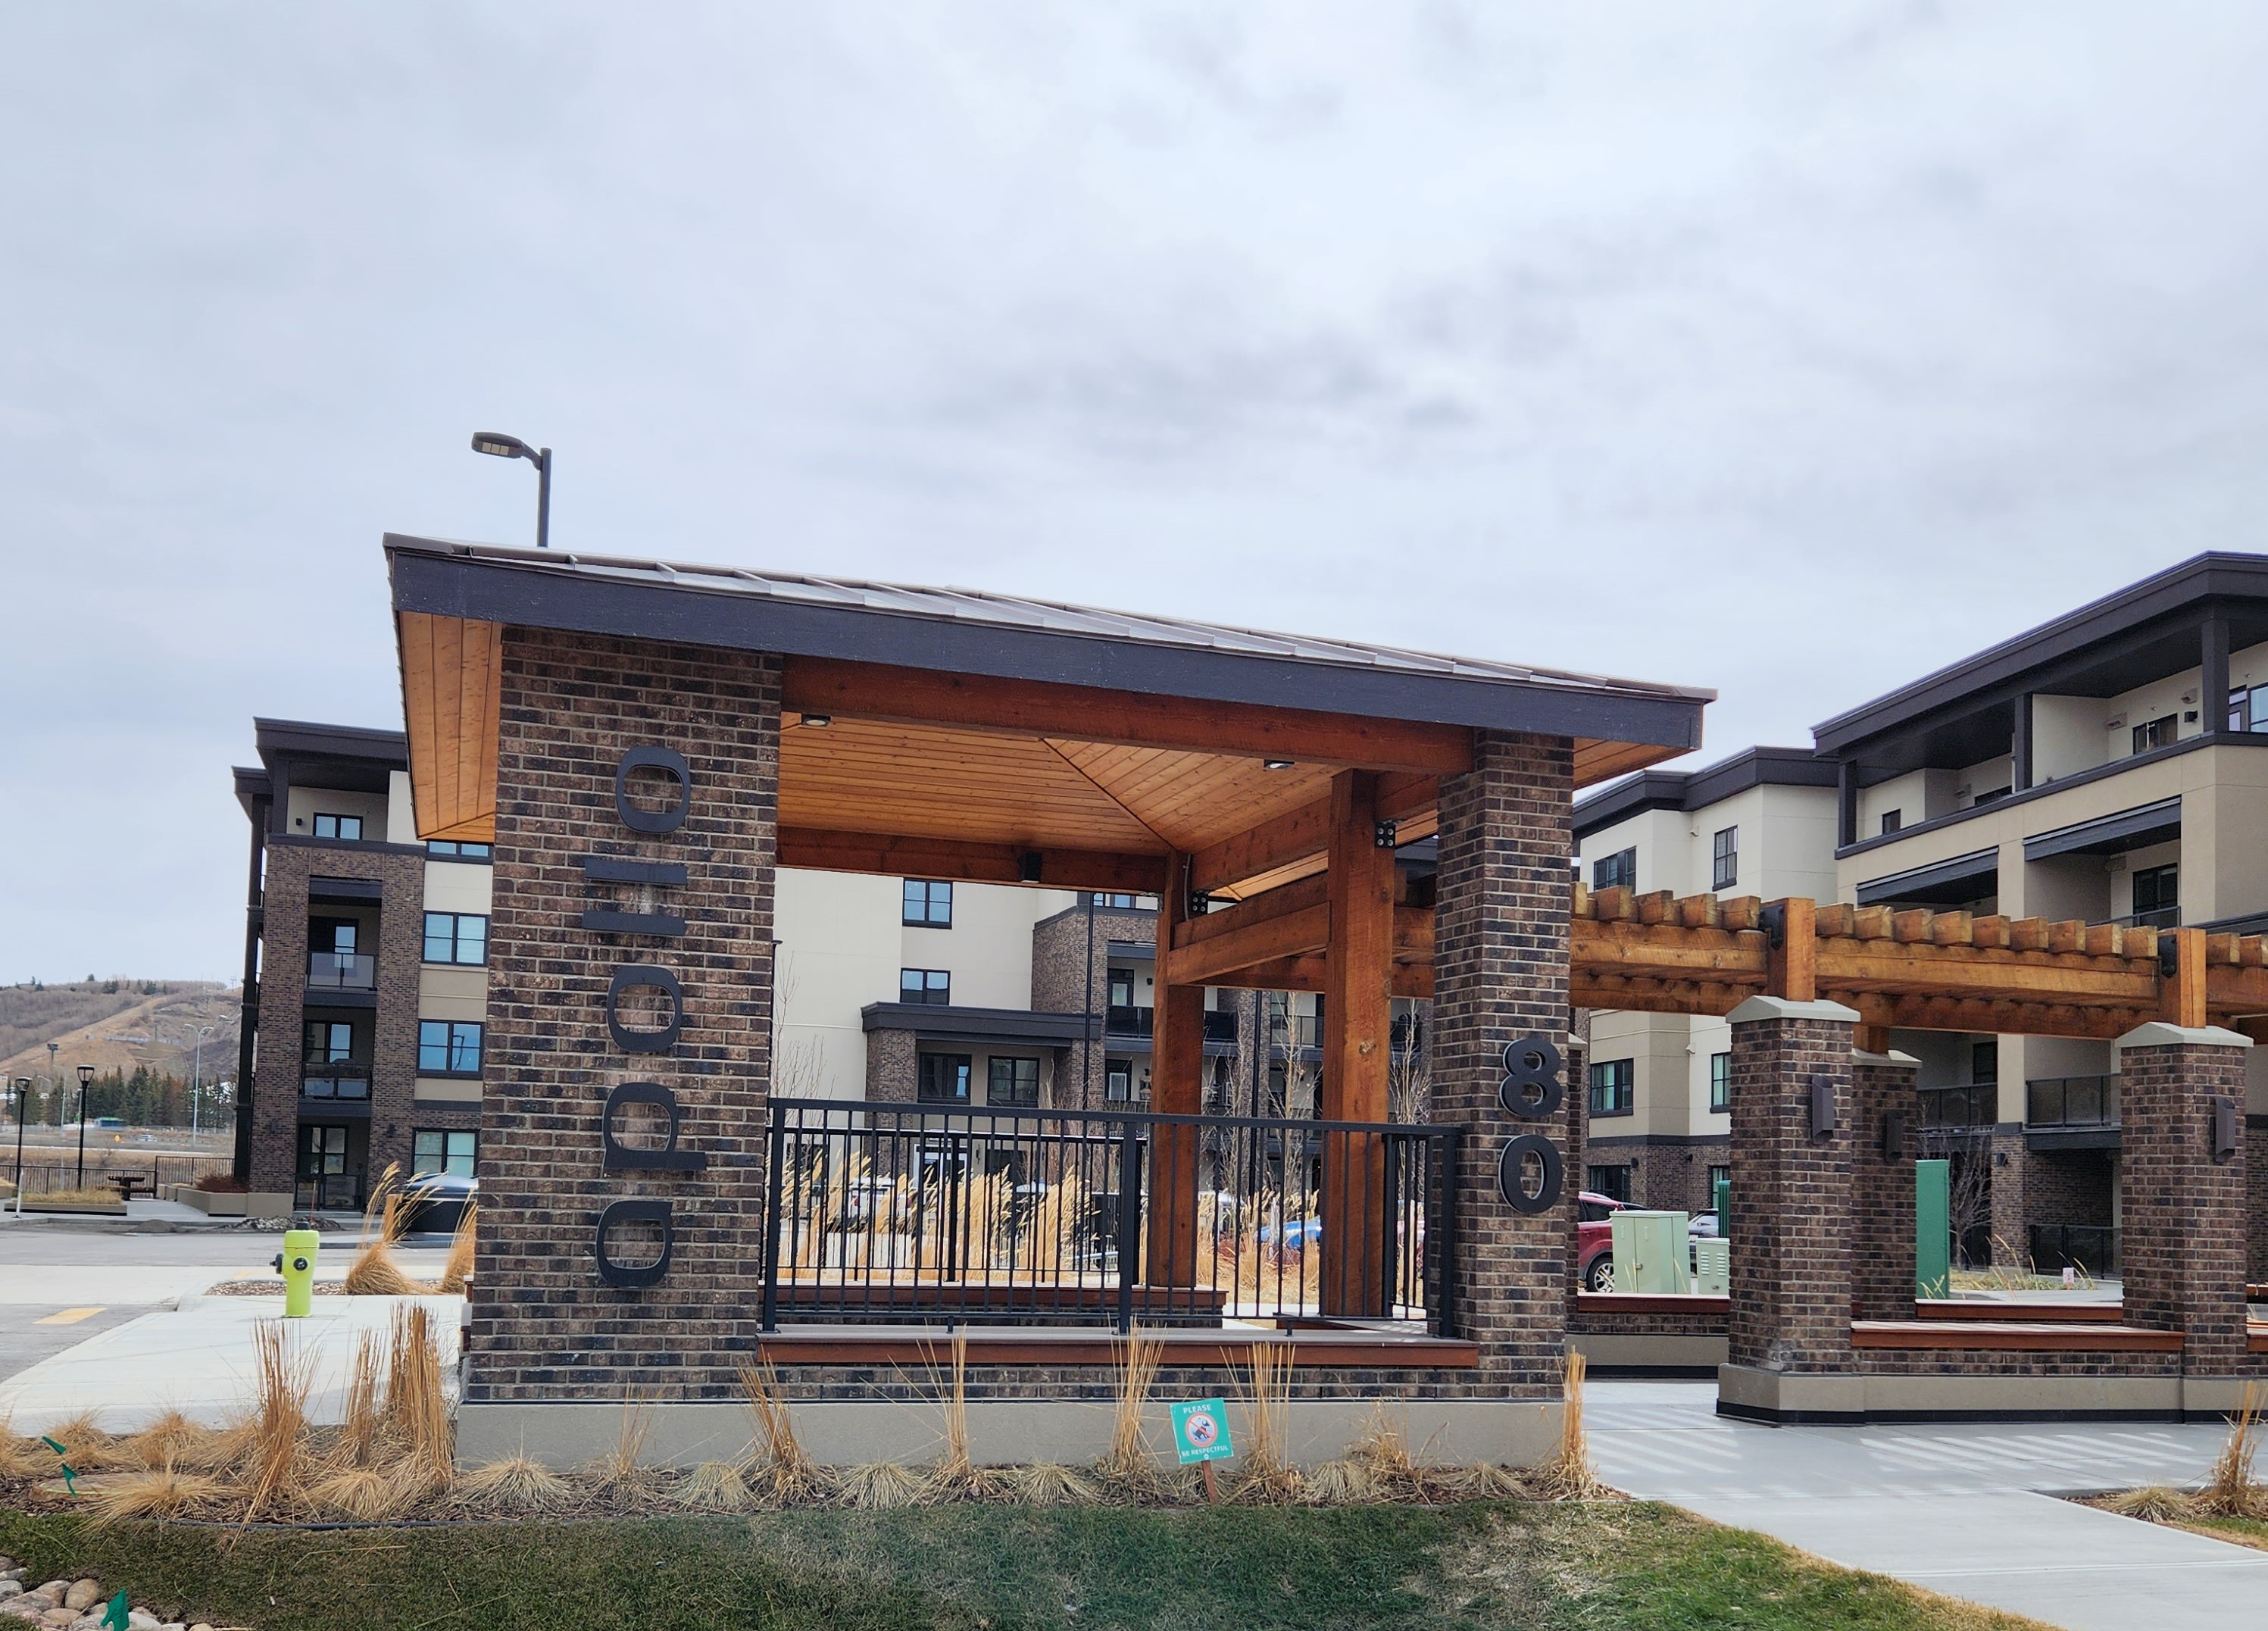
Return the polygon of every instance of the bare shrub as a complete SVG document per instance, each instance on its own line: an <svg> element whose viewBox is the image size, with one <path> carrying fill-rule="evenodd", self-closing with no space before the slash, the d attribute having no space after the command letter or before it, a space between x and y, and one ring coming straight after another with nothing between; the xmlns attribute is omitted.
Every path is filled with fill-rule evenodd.
<svg viewBox="0 0 2268 1631"><path fill-rule="evenodd" d="M767 1359L740 1366L740 1378L755 1428L750 1449L749 1465L753 1496L762 1504L786 1505L818 1502L830 1493L831 1479L807 1454L795 1430L792 1413L773 1363Z"/></svg>
<svg viewBox="0 0 2268 1631"><path fill-rule="evenodd" d="M2200 1509L2213 1515L2240 1517L2268 1517L2268 1491L2253 1478L2253 1465L2258 1445L2262 1398L2257 1384L2247 1382L2237 1414L2232 1419L2228 1436L2197 1502Z"/></svg>
<svg viewBox="0 0 2268 1631"><path fill-rule="evenodd" d="M532 1515L560 1511L572 1503L572 1488L566 1480L523 1452L485 1464L457 1478L451 1496L451 1504L460 1509L516 1515Z"/></svg>
<svg viewBox="0 0 2268 1631"><path fill-rule="evenodd" d="M462 1295L467 1291L475 1269L478 1203L467 1202L452 1238L451 1249L437 1288L444 1294Z"/></svg>
<svg viewBox="0 0 2268 1631"><path fill-rule="evenodd" d="M169 1521L217 1503L225 1489L220 1480L205 1474L180 1471L169 1463L119 1476L92 1494L86 1504L95 1528L129 1520Z"/></svg>
<svg viewBox="0 0 2268 1631"><path fill-rule="evenodd" d="M1247 1436L1239 1474L1230 1492L1230 1500L1252 1504L1285 1504L1300 1498L1302 1482L1288 1458L1287 1430L1293 1354L1291 1344L1254 1340L1248 1366L1238 1376L1238 1393L1246 1417Z"/></svg>

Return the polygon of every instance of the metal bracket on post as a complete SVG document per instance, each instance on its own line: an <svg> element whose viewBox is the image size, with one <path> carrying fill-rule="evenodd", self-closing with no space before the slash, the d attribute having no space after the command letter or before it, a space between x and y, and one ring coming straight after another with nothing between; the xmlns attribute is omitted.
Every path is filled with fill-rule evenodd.
<svg viewBox="0 0 2268 1631"><path fill-rule="evenodd" d="M1391 820L1377 821L1374 829L1373 840L1375 847L1385 849L1392 849L1397 846L1398 823Z"/></svg>
<svg viewBox="0 0 2268 1631"><path fill-rule="evenodd" d="M2238 1146L2238 1113L2236 1101L2231 1096L2216 1095L2210 1097L2210 1148L2212 1160L2218 1164L2235 1157Z"/></svg>
<svg viewBox="0 0 2268 1631"><path fill-rule="evenodd" d="M1785 946L1786 936L1786 909L1784 902L1774 902L1764 904L1759 911L1759 922L1767 934L1768 945L1776 948Z"/></svg>
<svg viewBox="0 0 2268 1631"><path fill-rule="evenodd" d="M1835 1088L1832 1078L1825 1074L1815 1074L1809 1083L1809 1122L1811 1133L1815 1138L1832 1135L1837 1128Z"/></svg>

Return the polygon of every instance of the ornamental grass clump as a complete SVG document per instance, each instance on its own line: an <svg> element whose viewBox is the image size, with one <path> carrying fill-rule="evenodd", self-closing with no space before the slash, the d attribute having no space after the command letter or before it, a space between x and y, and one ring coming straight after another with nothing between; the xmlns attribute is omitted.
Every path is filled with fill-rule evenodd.
<svg viewBox="0 0 2268 1631"><path fill-rule="evenodd" d="M1246 1437L1238 1475L1229 1493L1229 1500L1246 1504L1289 1504L1302 1497L1302 1480L1289 1458L1287 1429L1293 1354L1291 1344L1254 1340L1248 1366L1238 1376L1238 1391L1246 1419Z"/></svg>
<svg viewBox="0 0 2268 1631"><path fill-rule="evenodd" d="M599 1494L633 1506L655 1492L660 1480L656 1470L643 1464L652 1426L652 1401L643 1393L634 1391L624 1398L615 1444L608 1452L577 1468L578 1476Z"/></svg>
<svg viewBox="0 0 2268 1631"><path fill-rule="evenodd" d="M453 1435L438 1339L431 1312L423 1304L411 1303L393 1310L381 1434L405 1465L404 1476L431 1488L446 1487L453 1477L454 1458Z"/></svg>
<svg viewBox="0 0 2268 1631"><path fill-rule="evenodd" d="M92 1493L86 1505L94 1528L129 1520L170 1521L211 1507L219 1502L225 1489L221 1480L208 1474L180 1470L169 1461L154 1467L118 1475Z"/></svg>
<svg viewBox="0 0 2268 1631"><path fill-rule="evenodd" d="M739 1513L749 1510L755 1503L742 1468L731 1462L710 1461L702 1463L677 1484L671 1494L676 1503L701 1512Z"/></svg>
<svg viewBox="0 0 2268 1631"><path fill-rule="evenodd" d="M925 1498L935 1502L957 1499L990 1499L1005 1493L1003 1480L990 1469L977 1468L971 1460L968 1425L966 1384L968 1341L965 1332L955 1332L951 1340L949 1367L939 1390L943 1418L944 1451L929 1471Z"/></svg>
<svg viewBox="0 0 2268 1631"><path fill-rule="evenodd" d="M1079 1469L1059 1464L1042 1463L1024 1465L1006 1469L1003 1477L1010 1498L1021 1504L1038 1507L1095 1505L1102 1493L1094 1478Z"/></svg>
<svg viewBox="0 0 2268 1631"><path fill-rule="evenodd" d="M485 1464L458 1477L452 1490L450 1504L461 1509L517 1516L531 1516L563 1511L573 1503L573 1490L567 1480L523 1452Z"/></svg>
<svg viewBox="0 0 2268 1631"><path fill-rule="evenodd" d="M63 1458L78 1472L136 1465L137 1461L120 1441L99 1426L99 1412L86 1409L49 1429L45 1437L64 1445Z"/></svg>
<svg viewBox="0 0 2268 1631"><path fill-rule="evenodd" d="M2105 1509L2128 1517L2159 1523L2179 1523L2199 1516L2199 1504L2196 1498L2169 1486L2153 1485L2123 1492L2102 1499L2098 1504Z"/></svg>
<svg viewBox="0 0 2268 1631"><path fill-rule="evenodd" d="M308 1424L306 1406L312 1380L312 1354L300 1350L284 1320L261 1320L254 1325L255 1402L248 1430L245 1471L246 1518L247 1522L265 1512L291 1509L304 1503L312 1467L306 1447Z"/></svg>
<svg viewBox="0 0 2268 1631"><path fill-rule="evenodd" d="M229 1464L221 1458L223 1433L193 1421L178 1409L168 1409L144 1428L119 1441L118 1451L144 1469L153 1470L170 1465L187 1472L210 1472Z"/></svg>
<svg viewBox="0 0 2268 1631"><path fill-rule="evenodd" d="M912 1470L894 1462L879 1462L850 1467L842 1476L840 1494L843 1505L860 1509L885 1509L920 1505L929 1492L929 1480Z"/></svg>
<svg viewBox="0 0 2268 1631"><path fill-rule="evenodd" d="M0 1478L26 1479L53 1470L54 1455L34 1438L25 1437L14 1432L12 1413L0 1412Z"/></svg>
<svg viewBox="0 0 2268 1631"><path fill-rule="evenodd" d="M1582 1395L1587 1364L1583 1354L1570 1348L1565 1356L1561 1440L1554 1456L1537 1470L1537 1481L1544 1492L1553 1499L1577 1501L1596 1500L1612 1494L1598 1479L1591 1460L1583 1419Z"/></svg>
<svg viewBox="0 0 2268 1631"><path fill-rule="evenodd" d="M475 1268L477 1202L467 1202L452 1238L451 1249L437 1288L443 1294L461 1295L467 1293Z"/></svg>
<svg viewBox="0 0 2268 1631"><path fill-rule="evenodd" d="M767 1358L756 1363L741 1363L739 1375L755 1426L746 1471L753 1499L761 1505L783 1506L814 1503L828 1497L834 1486L829 1473L814 1462L800 1442L774 1363Z"/></svg>
<svg viewBox="0 0 2268 1631"><path fill-rule="evenodd" d="M1138 1502L1160 1497L1166 1484L1149 1443L1146 1421L1148 1405L1162 1355L1162 1344L1137 1324L1119 1347L1115 1381L1114 1414L1110 1445L1096 1468L1104 1487L1116 1498Z"/></svg>
<svg viewBox="0 0 2268 1631"><path fill-rule="evenodd" d="M2253 1479L2253 1466L2258 1446L2262 1398L2257 1384L2247 1382L2237 1414L2232 1419L2228 1435L2197 1502L2200 1509L2216 1516L2254 1518L2268 1517L2268 1490Z"/></svg>
<svg viewBox="0 0 2268 1631"><path fill-rule="evenodd" d="M1373 1485L1381 1491L1381 1500L1418 1501L1425 1495L1425 1478L1410 1449L1403 1421L1389 1414L1386 1405L1374 1405L1360 1435L1348 1448L1346 1459L1359 1465Z"/></svg>
<svg viewBox="0 0 2268 1631"><path fill-rule="evenodd" d="M401 1269L392 1252L405 1229L407 1218L401 1206L399 1162L387 1165L372 1191L364 1214L362 1246L344 1278L342 1289L353 1295L411 1295L427 1289Z"/></svg>

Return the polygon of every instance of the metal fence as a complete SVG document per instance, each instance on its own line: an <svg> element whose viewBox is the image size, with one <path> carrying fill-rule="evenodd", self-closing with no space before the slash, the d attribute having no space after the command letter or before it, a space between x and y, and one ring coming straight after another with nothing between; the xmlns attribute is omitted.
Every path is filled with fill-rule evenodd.
<svg viewBox="0 0 2268 1631"><path fill-rule="evenodd" d="M1050 1325L1217 1324L1230 1318L1336 1318L1394 1323L1447 1335L1445 1276L1454 1259L1454 1127L1116 1112L959 1110L865 1102L775 1099L771 1105L762 1321L986 1321Z"/></svg>
<svg viewBox="0 0 2268 1631"><path fill-rule="evenodd" d="M2027 1081L2027 1125L2033 1127L2080 1126L2117 1126L2120 1121L2120 1075L2110 1074L2034 1079Z"/></svg>
<svg viewBox="0 0 2268 1631"><path fill-rule="evenodd" d="M2103 1226L2035 1224L2029 1227L2029 1251L2035 1273L2057 1275L2067 1266L2091 1276L2116 1274L2121 1272L2119 1229Z"/></svg>

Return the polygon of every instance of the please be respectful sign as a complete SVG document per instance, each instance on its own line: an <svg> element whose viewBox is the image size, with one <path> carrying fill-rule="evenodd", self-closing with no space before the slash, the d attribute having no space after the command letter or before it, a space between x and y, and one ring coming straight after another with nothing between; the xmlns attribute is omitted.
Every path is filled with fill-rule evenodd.
<svg viewBox="0 0 2268 1631"><path fill-rule="evenodd" d="M1229 1458L1233 1454L1225 1401L1217 1398L1172 1405L1172 1421L1180 1464L1188 1465Z"/></svg>

